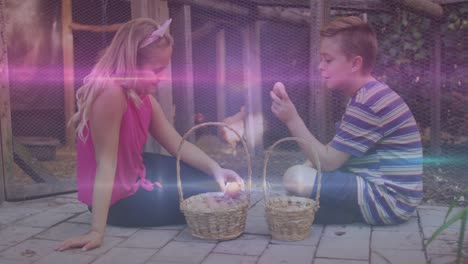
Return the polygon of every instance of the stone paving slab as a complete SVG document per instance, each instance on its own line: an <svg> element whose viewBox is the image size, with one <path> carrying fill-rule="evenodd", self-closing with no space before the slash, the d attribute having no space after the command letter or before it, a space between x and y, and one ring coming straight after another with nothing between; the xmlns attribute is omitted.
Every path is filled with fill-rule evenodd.
<svg viewBox="0 0 468 264"><path fill-rule="evenodd" d="M270 234L265 217L259 216L254 216L248 215L247 218L246 222L246 226L244 232L248 234L264 235L268 235Z"/></svg>
<svg viewBox="0 0 468 264"><path fill-rule="evenodd" d="M108 252L97 259L93 264L130 264L128 263L137 264L142 264L147 262L157 251L156 249L129 248L121 248L117 247L112 249Z"/></svg>
<svg viewBox="0 0 468 264"><path fill-rule="evenodd" d="M67 222L54 226L42 233L34 237L40 239L45 239L58 241L62 241L70 237L75 236L82 235L89 231L90 225L84 224L70 223L65 223Z"/></svg>
<svg viewBox="0 0 468 264"><path fill-rule="evenodd" d="M216 253L212 253L201 263L204 264L221 264L219 263L228 264L253 264L257 263L257 261L258 257L254 256L245 256L235 255Z"/></svg>
<svg viewBox="0 0 468 264"><path fill-rule="evenodd" d="M72 254L68 252L52 252L52 253L41 259L33 264L49 264L60 263L81 264L86 264L90 263L96 259L97 257L92 255L78 254Z"/></svg>
<svg viewBox="0 0 468 264"><path fill-rule="evenodd" d="M438 241L439 240L457 240L458 242L459 236L459 229L449 228L447 228L441 233L437 236ZM435 232L438 228L439 227L426 227L423 231L424 239L426 240L430 239ZM468 232L465 232L464 237L464 242L465 240L468 245Z"/></svg>
<svg viewBox="0 0 468 264"><path fill-rule="evenodd" d="M396 225L380 226L373 226L371 230L376 231L401 232L418 232L419 230L419 225L418 218L416 217L411 218L411 219L404 223Z"/></svg>
<svg viewBox="0 0 468 264"><path fill-rule="evenodd" d="M156 263L171 263L190 264L201 263L206 257L214 248L217 245L214 243L207 243L185 242L179 242L173 241L168 244L162 249L155 254L150 260Z"/></svg>
<svg viewBox="0 0 468 264"><path fill-rule="evenodd" d="M382 249L373 249L371 253L371 263L374 264L403 263L420 264L426 264L426 258L424 254L424 251L420 250L404 250Z"/></svg>
<svg viewBox="0 0 468 264"><path fill-rule="evenodd" d="M91 224L92 218L92 214L89 212L84 212L74 217L69 219L68 222L78 223L87 224Z"/></svg>
<svg viewBox="0 0 468 264"><path fill-rule="evenodd" d="M0 252L1 252L6 249L10 247L5 245L4 246L0 246Z"/></svg>
<svg viewBox="0 0 468 264"><path fill-rule="evenodd" d="M0 260L3 261L0 263L5 264L24 264L33 263L31 262L27 262L15 260L5 260L7 259L3 260L4 259Z"/></svg>
<svg viewBox="0 0 468 264"><path fill-rule="evenodd" d="M240 255L244 255L257 256L261 255L266 248L270 240L270 237L264 236L255 235L251 235L245 234L234 240L224 241L220 242L214 249L213 252L220 253Z"/></svg>
<svg viewBox="0 0 468 264"><path fill-rule="evenodd" d="M0 231L0 246L12 246L21 242L45 230L42 228L31 227L19 226L10 226L1 230Z"/></svg>
<svg viewBox="0 0 468 264"><path fill-rule="evenodd" d="M368 226L360 224L355 224L353 225L330 225L326 226L318 247L316 257L323 258L334 258L358 260L369 260L369 252L371 228Z"/></svg>
<svg viewBox="0 0 468 264"><path fill-rule="evenodd" d="M105 236L103 240L103 245L100 247L96 249L87 251L82 251L82 249L80 248L71 249L66 251L60 253L75 254L83 255L98 256L103 255L111 249L115 247L125 240L125 238L115 237L109 236ZM56 242L57 246L60 242Z"/></svg>
<svg viewBox="0 0 468 264"><path fill-rule="evenodd" d="M365 261L352 260L344 259L329 259L317 258L314 263L315 264L366 264L369 262Z"/></svg>
<svg viewBox="0 0 468 264"><path fill-rule="evenodd" d="M16 222L16 221L25 217L33 215L42 211L43 211L43 208L34 208L22 206L17 208L13 207L0 208L0 224L4 225Z"/></svg>
<svg viewBox="0 0 468 264"><path fill-rule="evenodd" d="M433 264L452 264L456 262L456 256L454 255L428 255L428 263ZM467 259L466 261L462 261L461 263L466 264L468 263Z"/></svg>
<svg viewBox="0 0 468 264"><path fill-rule="evenodd" d="M88 211L87 206L81 203L71 203L69 204L65 204L49 210L48 212L69 213L80 213Z"/></svg>
<svg viewBox="0 0 468 264"><path fill-rule="evenodd" d="M441 226L444 221L445 216L448 210L448 207L432 206L421 206L418 210L421 226L423 230L428 227L437 227ZM460 227L460 220L449 227L450 229L454 229L458 230ZM461 208L455 208L450 214L448 218L449 219L457 213L460 212Z"/></svg>
<svg viewBox="0 0 468 264"><path fill-rule="evenodd" d="M33 215L22 220L16 223L16 225L35 227L41 227L48 228L61 222L75 215L74 213L60 212L51 212L47 211L45 212Z"/></svg>
<svg viewBox="0 0 468 264"><path fill-rule="evenodd" d="M422 239L421 234L417 230L410 232L400 232L380 230L378 231L372 231L372 240L371 249L388 249L411 250L423 250Z"/></svg>
<svg viewBox="0 0 468 264"><path fill-rule="evenodd" d="M31 239L27 240L0 253L0 259L15 260L27 262L31 262L36 261L52 253L57 242L46 240Z"/></svg>
<svg viewBox="0 0 468 264"><path fill-rule="evenodd" d="M316 249L316 248L312 246L294 245L280 245L270 244L261 256L258 263L261 264L273 264L296 263L312 263Z"/></svg>
<svg viewBox="0 0 468 264"><path fill-rule="evenodd" d="M174 240L180 242L191 242L210 243L215 243L219 241L215 240L207 240L198 238L191 235L191 233L190 228L187 227L179 233L175 238Z"/></svg>
<svg viewBox="0 0 468 264"><path fill-rule="evenodd" d="M148 228L124 228L112 226L107 226L103 246L98 249L84 252L79 249L57 252L52 250L59 242L71 236L84 234L89 230L91 216L86 207L76 201L76 193L17 203L6 202L0 205L0 264L32 263L36 264L55 263L109 263L113 264L128 263L158 264L171 263L272 263L347 264L383 264L454 263L458 236L458 229L454 226L448 229L424 251L423 244L443 221L447 208L434 206L421 206L416 215L404 224L392 226L371 226L359 224L347 225L313 225L310 236L302 241L282 241L272 240L265 218L261 191L252 199L244 234L236 239L228 241L213 241L194 238L186 225ZM464 249L468 253L468 242Z"/></svg>
<svg viewBox="0 0 468 264"><path fill-rule="evenodd" d="M457 249L457 241L453 240L442 240L436 239L430 243L427 248L427 253L433 255L456 255ZM464 244L463 247L466 253L467 251L468 253L468 244ZM427 242L426 240L425 243Z"/></svg>
<svg viewBox="0 0 468 264"><path fill-rule="evenodd" d="M144 229L138 231L131 236L125 241L118 246L120 247L143 248L157 249L161 248L174 238L180 232L176 230L142 230Z"/></svg>
<svg viewBox="0 0 468 264"><path fill-rule="evenodd" d="M317 246L322 235L322 233L324 229L323 225L313 225L309 235L306 239L298 241L291 241L275 240L271 240L271 244L292 245L299 245L316 247Z"/></svg>

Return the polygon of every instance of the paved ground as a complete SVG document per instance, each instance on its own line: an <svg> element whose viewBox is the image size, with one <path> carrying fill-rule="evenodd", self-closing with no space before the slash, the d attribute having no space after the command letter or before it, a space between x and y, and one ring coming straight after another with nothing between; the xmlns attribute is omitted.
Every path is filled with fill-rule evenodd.
<svg viewBox="0 0 468 264"><path fill-rule="evenodd" d="M273 241L270 237L263 213L262 194L254 193L248 216L245 234L236 240L222 242L194 239L185 226L173 226L161 228L121 228L108 226L103 248L83 253L78 249L62 252L56 252L52 249L60 241L70 236L82 234L89 229L90 215L85 206L76 201L76 193L17 203L4 202L0 207L0 264L35 263L68 263L72 264L91 263L133 264L140 263L154 264L159 263L228 263L269 263L362 264L369 263L376 264L395 263L409 264L428 263L437 264L454 262L458 234L457 225L453 226L424 251L423 243L441 223L446 212L447 207L421 206L410 221L399 226L373 227L364 225L328 226L314 225L310 237L304 241L294 242ZM465 239L468 253L468 233ZM468 256L463 262L468 263Z"/></svg>

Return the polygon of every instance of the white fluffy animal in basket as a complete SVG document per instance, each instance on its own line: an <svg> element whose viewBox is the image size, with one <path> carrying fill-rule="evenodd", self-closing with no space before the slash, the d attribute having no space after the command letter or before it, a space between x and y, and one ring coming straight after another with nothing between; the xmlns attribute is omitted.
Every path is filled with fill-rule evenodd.
<svg viewBox="0 0 468 264"><path fill-rule="evenodd" d="M287 192L292 195L310 198L314 185L315 179L317 176L317 170L305 164L303 165L294 165L287 169L283 176L283 184Z"/></svg>

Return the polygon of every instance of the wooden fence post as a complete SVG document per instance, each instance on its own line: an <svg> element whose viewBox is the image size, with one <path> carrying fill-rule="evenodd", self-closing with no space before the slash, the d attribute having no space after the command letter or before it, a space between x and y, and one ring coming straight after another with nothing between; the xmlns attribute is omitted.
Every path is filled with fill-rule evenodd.
<svg viewBox="0 0 468 264"><path fill-rule="evenodd" d="M0 146L1 150L0 155L0 203L4 201L8 196L7 190L5 187L12 181L13 173L13 150L12 139L11 116L11 110L9 88L8 60L7 57L6 30L6 23L4 14L5 10L5 0L0 0L0 138L1 136Z"/></svg>

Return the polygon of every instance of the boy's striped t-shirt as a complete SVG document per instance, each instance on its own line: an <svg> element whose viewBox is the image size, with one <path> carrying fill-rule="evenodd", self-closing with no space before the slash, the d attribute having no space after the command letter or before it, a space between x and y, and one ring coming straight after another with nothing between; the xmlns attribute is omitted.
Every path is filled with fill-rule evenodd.
<svg viewBox="0 0 468 264"><path fill-rule="evenodd" d="M353 155L342 168L357 175L358 200L364 219L370 224L393 224L408 220L422 199L422 148L420 136L416 122L409 108L399 95L382 82L370 82L359 89L350 100L341 121L337 127L337 132L330 144L333 148Z"/></svg>

